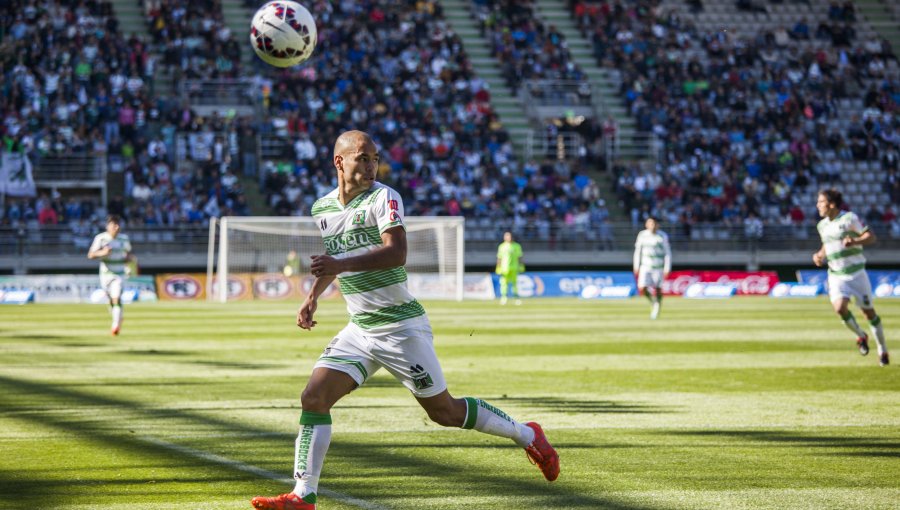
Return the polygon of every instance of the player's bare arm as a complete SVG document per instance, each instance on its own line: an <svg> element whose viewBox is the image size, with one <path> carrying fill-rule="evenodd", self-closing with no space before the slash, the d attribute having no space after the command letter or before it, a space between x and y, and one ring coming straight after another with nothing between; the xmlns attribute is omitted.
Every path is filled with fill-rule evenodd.
<svg viewBox="0 0 900 510"><path fill-rule="evenodd" d="M310 330L318 323L312 318L317 308L317 299L334 280L336 276L323 276L316 279L309 293L297 312L297 325L302 329Z"/></svg>
<svg viewBox="0 0 900 510"><path fill-rule="evenodd" d="M821 267L824 265L826 258L824 244L820 249L820 250L814 253L812 259L814 263L817 267Z"/></svg>
<svg viewBox="0 0 900 510"><path fill-rule="evenodd" d="M867 230L857 237L845 237L842 242L845 247L862 246L867 246L875 243L877 239L874 233L870 230Z"/></svg>
<svg viewBox="0 0 900 510"><path fill-rule="evenodd" d="M111 247L107 245L97 249L89 251L87 257L90 259L94 259L101 258L105 257L109 255L111 251Z"/></svg>
<svg viewBox="0 0 900 510"><path fill-rule="evenodd" d="M407 247L406 233L403 227L398 226L386 230L381 236L383 246L379 248L360 255L341 259L337 259L328 255L312 256L313 262L311 268L312 274L317 277L326 276L334 276L344 272L353 272L389 269L406 265Z"/></svg>

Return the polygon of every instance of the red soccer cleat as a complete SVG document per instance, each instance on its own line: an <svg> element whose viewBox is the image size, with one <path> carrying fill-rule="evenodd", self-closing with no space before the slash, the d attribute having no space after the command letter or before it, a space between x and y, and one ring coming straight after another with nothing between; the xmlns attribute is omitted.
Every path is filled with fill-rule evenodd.
<svg viewBox="0 0 900 510"><path fill-rule="evenodd" d="M558 478L560 472L559 457L555 450L548 441L540 425L534 422L524 424L533 429L535 433L534 439L530 445L524 449L530 461L534 464L538 466L547 480L552 482Z"/></svg>
<svg viewBox="0 0 900 510"><path fill-rule="evenodd" d="M857 338L857 346L859 351L862 356L866 356L869 353L868 338L867 334Z"/></svg>
<svg viewBox="0 0 900 510"><path fill-rule="evenodd" d="M111 334L112 336L116 336L119 334L121 326L121 322L120 324L114 325L111 329Z"/></svg>
<svg viewBox="0 0 900 510"><path fill-rule="evenodd" d="M316 504L307 502L297 494L292 492L273 497L256 497L251 500L251 505L258 510L316 510Z"/></svg>

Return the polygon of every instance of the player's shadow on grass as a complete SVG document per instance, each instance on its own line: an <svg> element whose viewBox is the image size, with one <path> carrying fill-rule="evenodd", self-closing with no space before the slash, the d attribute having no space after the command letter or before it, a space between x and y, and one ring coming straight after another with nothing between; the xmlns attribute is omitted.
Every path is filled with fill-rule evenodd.
<svg viewBox="0 0 900 510"><path fill-rule="evenodd" d="M37 341L44 340L57 340L69 337L59 335L43 334L16 334L12 335L6 335L0 336L0 339L5 340L9 339L22 340L33 340Z"/></svg>
<svg viewBox="0 0 900 510"><path fill-rule="evenodd" d="M247 434L251 436L270 436L273 431L245 423L181 409L160 410L157 406L50 384L0 375L0 408L27 408L37 412L16 413L15 419L58 430L62 435L105 444L111 449L118 449L159 460L161 468L203 468L217 474L212 481L258 481L261 493L286 490L281 482L260 478L214 461L192 457L136 436L127 423L113 424L103 419L103 407L115 413L125 411L143 426L159 423ZM442 462L416 454L416 449L393 449L390 444L362 443L343 440L333 442L329 454L332 464L352 466L352 473L330 474L323 486L362 499L377 502L384 493L384 476L409 475L409 484L434 489L437 483L446 484L446 490L434 497L444 497L460 487L466 487L467 494L483 494L497 497L524 498L534 502L534 507L549 508L556 506L568 508L622 510L651 510L647 507L588 494L579 494L579 485L565 482L565 466L561 480L553 485L544 482L535 468L522 461L522 470L506 475L487 465L475 470L470 462L453 463L449 460ZM96 485L73 482L60 485L52 492L42 480L14 479L0 471L0 500L23 509L37 508L50 497L87 496ZM286 438L283 444L266 445L266 449L279 452L249 461L268 469L283 470L288 478L293 442ZM66 405L70 411L88 407L83 414L40 412L43 408ZM508 455L522 455L518 448L508 445ZM470 440L460 431L460 445L465 447ZM135 487L147 487L139 480L134 480ZM228 484L209 483L210 487L222 487ZM527 478L520 474L527 470Z"/></svg>
<svg viewBox="0 0 900 510"><path fill-rule="evenodd" d="M189 351L149 349L147 350L131 350L121 351L125 354L139 356L149 356L172 357L191 355L197 354Z"/></svg>
<svg viewBox="0 0 900 510"><path fill-rule="evenodd" d="M593 414L656 414L677 412L674 407L612 401L613 400L581 400L565 399L557 397L496 397L488 400L500 404L507 403L533 409L540 409L556 413Z"/></svg>
<svg viewBox="0 0 900 510"><path fill-rule="evenodd" d="M284 365L269 363L232 362L224 361L185 361L184 363L188 364L206 366L215 368L238 369L252 370L257 369L269 369L275 367L279 367Z"/></svg>
<svg viewBox="0 0 900 510"><path fill-rule="evenodd" d="M801 434L794 432L763 430L697 430L693 431L672 431L668 434L704 437L720 437L751 441L757 443L765 443L775 446L786 446L813 450L815 455L877 457L900 457L900 441L895 437L856 437ZM837 452L822 452L818 449L831 449L848 450Z"/></svg>

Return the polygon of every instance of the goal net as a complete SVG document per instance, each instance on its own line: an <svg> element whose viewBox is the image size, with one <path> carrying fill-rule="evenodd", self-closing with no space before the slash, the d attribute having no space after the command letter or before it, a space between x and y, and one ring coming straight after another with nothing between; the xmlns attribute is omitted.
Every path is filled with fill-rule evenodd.
<svg viewBox="0 0 900 510"><path fill-rule="evenodd" d="M239 299L273 299L300 298L306 294L315 278L309 273L311 256L325 253L319 228L312 217L225 217L210 227L210 244L207 273L207 295L209 299L221 302ZM408 252L406 266L410 291L416 298L462 300L464 267L464 219L456 217L406 217L404 221L407 233ZM327 294L332 295L337 291L331 289Z"/></svg>

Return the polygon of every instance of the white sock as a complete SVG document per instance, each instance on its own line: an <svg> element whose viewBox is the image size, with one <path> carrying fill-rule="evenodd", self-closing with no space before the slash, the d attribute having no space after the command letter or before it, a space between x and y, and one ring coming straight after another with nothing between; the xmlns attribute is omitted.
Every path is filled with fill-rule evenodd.
<svg viewBox="0 0 900 510"><path fill-rule="evenodd" d="M865 336L864 331L860 327L852 313L848 311L846 316L842 316L842 320L844 325L853 332L859 337Z"/></svg>
<svg viewBox="0 0 900 510"><path fill-rule="evenodd" d="M122 309L121 305L114 305L112 308L113 327L120 325L122 317Z"/></svg>
<svg viewBox="0 0 900 510"><path fill-rule="evenodd" d="M295 453L294 476L296 483L293 492L303 498L310 503L315 503L318 484L324 461L331 439L331 418L329 414L312 413L304 411L301 416L301 427L295 443Z"/></svg>
<svg viewBox="0 0 900 510"><path fill-rule="evenodd" d="M880 317L876 315L874 318L869 321L871 330L877 342L878 346L878 351L879 355L887 351L886 342L882 323Z"/></svg>
<svg viewBox="0 0 900 510"><path fill-rule="evenodd" d="M462 429L474 429L487 434L511 439L523 448L528 446L534 439L534 430L514 420L501 410L481 400L470 397L464 397L467 407L467 414Z"/></svg>

